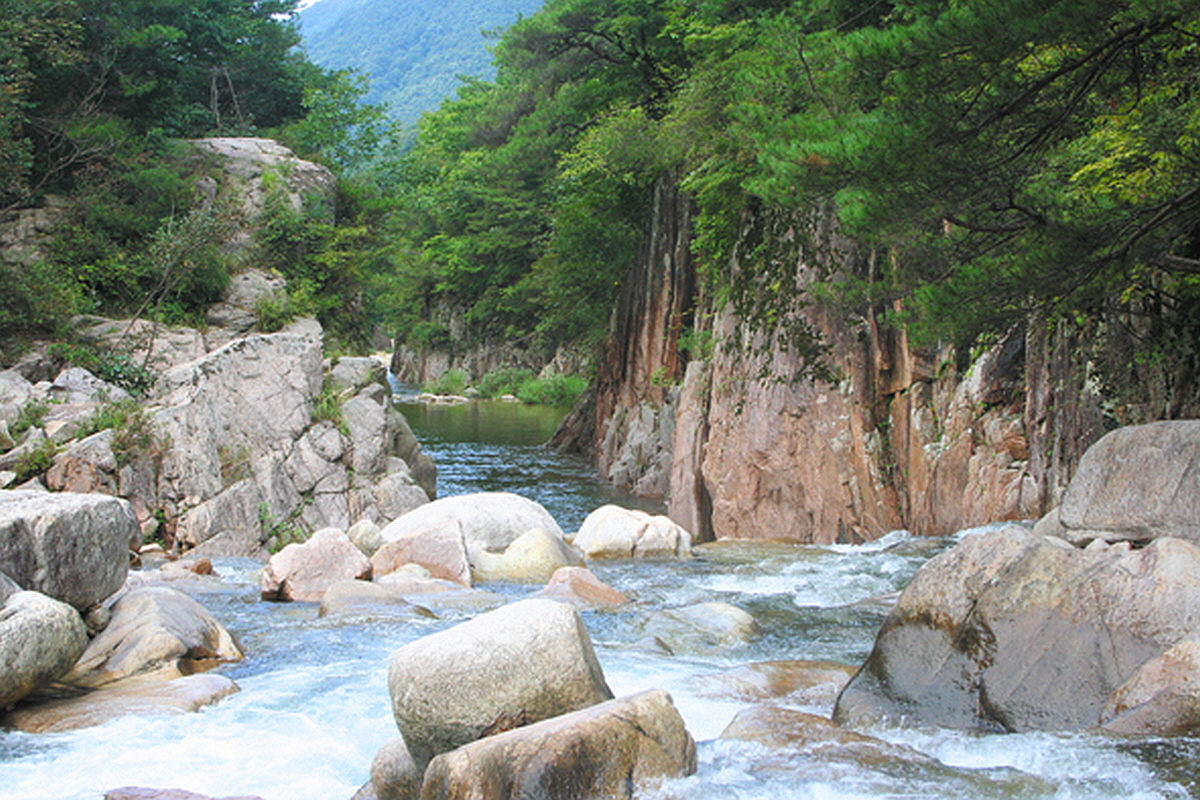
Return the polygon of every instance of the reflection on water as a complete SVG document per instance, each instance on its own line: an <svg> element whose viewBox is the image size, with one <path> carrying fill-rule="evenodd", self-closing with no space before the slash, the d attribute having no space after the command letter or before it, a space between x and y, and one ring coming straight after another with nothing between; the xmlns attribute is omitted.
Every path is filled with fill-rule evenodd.
<svg viewBox="0 0 1200 800"><path fill-rule="evenodd" d="M986 736L934 729L868 731L915 750L910 758L857 758L843 750L802 745L784 752L716 738L745 703L712 696L710 680L725 670L754 661L802 659L861 664L895 594L923 562L953 542L895 534L865 546L815 546L746 542L704 545L690 561L592 563L596 575L632 600L626 607L582 614L607 680L616 695L657 687L670 691L699 747L700 771L693 777L667 782L641 800L824 800L832 798L931 798L1085 800L1184 798L1195 788L1197 741L1135 742L1083 735L1034 734ZM314 604L268 604L257 600L257 561L220 558L217 579L196 579L177 584L196 596L243 642L248 659L222 669L243 691L197 714L130 717L79 732L45 735L0 732L0 800L99 800L104 790L127 785L183 788L213 796L258 795L271 800L348 800L367 778L374 753L395 734L386 682L389 657L399 646L476 614L480 607L438 607L438 616L319 618ZM570 531L596 504L627 501L599 481L586 465L540 447L558 414L541 409L481 403L473 406L404 408L411 422L439 463L441 494L503 489L533 495ZM671 656L646 644L647 623L656 610L715 600L732 604L752 613L759 633L738 645ZM484 605L527 596L539 587L487 584ZM829 704L793 707L827 716Z"/></svg>

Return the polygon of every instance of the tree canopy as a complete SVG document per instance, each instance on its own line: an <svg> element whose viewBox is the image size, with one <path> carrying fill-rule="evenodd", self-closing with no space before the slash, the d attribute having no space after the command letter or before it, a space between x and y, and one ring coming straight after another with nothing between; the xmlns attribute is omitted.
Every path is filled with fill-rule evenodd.
<svg viewBox="0 0 1200 800"><path fill-rule="evenodd" d="M594 333L604 320L584 309L607 306L646 228L652 182L663 174L675 174L697 202L695 241L715 296L734 300L745 318L771 323L789 303L801 302L792 262L740 254L754 289L739 288L727 269L745 211L752 206L802 214L833 207L842 232L881 254L870 276L844 276L833 296L850 311L870 305L889 310L919 338L964 344L1003 333L1029 315L1125 328L1133 359L1176 358L1196 369L1195 334L1200 331L1200 171L1198 162L1200 9L1179 0L906 0L886 3L866 0L550 0L542 11L514 25L496 45L497 80L472 83L422 122L417 146L396 172L411 285L413 314L437 299L467 307L484 327L498 323L510 332Z"/></svg>

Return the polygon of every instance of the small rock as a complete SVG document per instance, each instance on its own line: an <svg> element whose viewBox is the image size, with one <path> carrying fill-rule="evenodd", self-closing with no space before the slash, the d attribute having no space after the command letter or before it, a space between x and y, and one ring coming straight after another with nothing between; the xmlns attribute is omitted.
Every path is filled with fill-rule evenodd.
<svg viewBox="0 0 1200 800"><path fill-rule="evenodd" d="M629 602L624 595L601 581L589 570L584 567L574 566L565 566L556 570L547 585L538 595L583 606L620 606Z"/></svg>

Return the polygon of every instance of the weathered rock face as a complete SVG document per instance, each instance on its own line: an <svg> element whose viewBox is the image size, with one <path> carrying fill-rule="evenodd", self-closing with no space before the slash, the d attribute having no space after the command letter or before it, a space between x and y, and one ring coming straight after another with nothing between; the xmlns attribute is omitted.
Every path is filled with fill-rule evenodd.
<svg viewBox="0 0 1200 800"><path fill-rule="evenodd" d="M699 292L688 244L691 208L684 197L660 185L646 253L627 276L597 377L588 413L570 417L554 441L559 447L591 453L606 478L637 491L670 496L669 515L702 542L717 538L775 538L818 542L870 540L898 527L935 536L998 520L1035 518L1057 503L1083 451L1103 432L1097 397L1088 393L1079 347L1064 325L1053 334L1037 321L1017 331L963 372L951 350L919 351L880 321L886 308L869 309L853 326L816 303L797 313L830 344L828 363L842 375L838 384L786 380L805 366L797 357L768 346L766 355L737 352L719 345L748 335L730 309L710 308ZM832 272L873 275L875 255L836 235L829 212L816 221L761 213L747 215L744 238L776 247L779 258L795 262L803 282ZM677 348L681 328L691 325L718 343L710 359L685 363ZM810 229L816 245L807 253L799 244L798 228ZM783 382L762 382L757 377L764 367Z"/></svg>
<svg viewBox="0 0 1200 800"><path fill-rule="evenodd" d="M449 629L422 638L399 649L392 657L388 682L395 719L415 762L423 768L433 757L473 741L486 734L553 717L599 703L612 697L579 614L570 606L549 600L529 599L507 605Z"/></svg>
<svg viewBox="0 0 1200 800"><path fill-rule="evenodd" d="M88 644L86 625L74 608L37 592L20 590L0 601L0 709L61 677L69 671Z"/></svg>
<svg viewBox="0 0 1200 800"><path fill-rule="evenodd" d="M1003 530L973 535L921 568L903 593L879 632L872 654L838 700L834 720L852 726L886 719L951 727L1014 731L1092 728L1145 705L1155 694L1144 689L1167 662L1189 664L1181 651L1168 656L1171 649L1194 636L1200 617L1200 548L1178 539L1162 538L1137 551L1127 545L1078 549L1061 540L1043 538L1011 525Z"/></svg>
<svg viewBox="0 0 1200 800"><path fill-rule="evenodd" d="M461 800L535 800L627 798L654 782L696 772L696 748L669 696L658 690L609 701L586 709L492 736L435 757L426 772L421 796Z"/></svg>
<svg viewBox="0 0 1200 800"><path fill-rule="evenodd" d="M121 588L128 570L130 544L140 536L140 530L129 503L106 495L0 491L0 570L25 589L36 591L67 603L82 611L100 602Z"/></svg>

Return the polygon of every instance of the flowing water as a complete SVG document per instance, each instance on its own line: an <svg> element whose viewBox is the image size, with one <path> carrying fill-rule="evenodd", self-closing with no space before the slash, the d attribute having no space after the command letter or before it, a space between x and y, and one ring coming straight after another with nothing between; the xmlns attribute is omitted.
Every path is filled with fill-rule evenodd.
<svg viewBox="0 0 1200 800"><path fill-rule="evenodd" d="M1083 735L973 735L941 730L876 730L867 732L915 749L932 759L858 759L820 747L775 753L749 743L718 741L718 734L746 703L711 697L711 677L752 661L806 659L859 664L867 654L890 600L921 564L953 540L917 539L899 531L866 546L802 546L758 543L705 546L691 562L594 563L597 575L633 600L618 610L583 613L608 682L617 696L652 687L669 690L698 744L699 772L642 795L653 800L801 800L829 798L1184 798L1197 795L1194 765L1200 743L1190 739L1130 742ZM0 800L96 800L107 789L128 785L182 788L214 796L258 795L271 800L348 800L365 780L373 754L396 733L385 684L390 653L411 640L454 624L494 604L528 595L538 587L491 585L475 605L434 607L438 617L319 618L312 604L272 604L258 601L255 561L218 560L218 579L196 579L183 584L241 640L248 659L221 670L239 684L241 692L196 714L128 717L83 731L37 735L0 731ZM543 502L568 531L576 529L588 511L606 502L635 503L606 486L582 463L538 446L558 419L553 413L515 405L481 403L464 406L405 406L414 428L438 462L440 495L482 490L514 490ZM735 604L753 615L761 631L751 641L721 648L696 648L671 655L646 644L649 614L656 609L714 600ZM829 702L800 708L828 715Z"/></svg>

